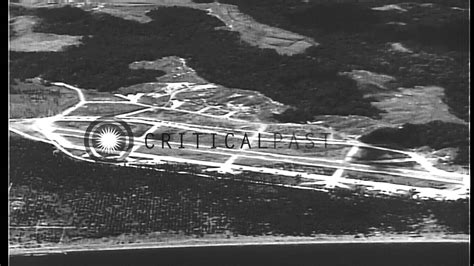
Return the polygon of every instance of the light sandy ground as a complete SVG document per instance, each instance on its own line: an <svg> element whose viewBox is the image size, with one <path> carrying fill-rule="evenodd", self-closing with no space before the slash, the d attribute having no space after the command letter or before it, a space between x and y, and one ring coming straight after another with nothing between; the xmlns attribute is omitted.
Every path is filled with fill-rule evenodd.
<svg viewBox="0 0 474 266"><path fill-rule="evenodd" d="M399 88L398 90L375 95L373 96L380 101L371 103L375 106L388 112L381 114L383 120L393 125L400 125L406 123L419 124L426 123L437 120L462 124L467 124L464 120L458 118L449 112L449 107L444 103L442 99L444 96L444 89L436 86L417 86L413 88Z"/></svg>
<svg viewBox="0 0 474 266"><path fill-rule="evenodd" d="M192 1L180 0L158 0L149 2L155 4L147 7L143 6L136 6L108 5L95 9L96 12L103 12L126 19L133 20L143 23L149 22L150 18L145 15L147 11L160 6L178 6L198 9L206 12L224 22L226 26L222 28L224 30L235 31L239 32L243 41L260 48L273 49L279 54L290 55L302 53L308 48L319 44L310 38L289 31L259 23L249 16L240 12L237 6L228 4L212 3L192 3Z"/></svg>
<svg viewBox="0 0 474 266"><path fill-rule="evenodd" d="M61 51L66 48L71 46L80 45L81 36L60 35L54 34L33 32L34 26L39 22L37 18L30 16L20 16L12 19L11 23L15 36L9 41L10 50L18 52L54 52Z"/></svg>
<svg viewBox="0 0 474 266"><path fill-rule="evenodd" d="M237 31L241 34L241 38L248 43L263 48L275 49L279 54L291 55L301 53L311 46L320 45L310 38L294 33L278 28L273 27L263 24L257 22L250 17L240 12L236 6L224 4L215 3L206 9L211 15L215 16L225 23L230 30Z"/></svg>
<svg viewBox="0 0 474 266"><path fill-rule="evenodd" d="M390 47L391 45L390 50L398 52L407 53L413 53L413 51L407 48L401 43L392 43L391 42Z"/></svg>
<svg viewBox="0 0 474 266"><path fill-rule="evenodd" d="M58 35L54 34L36 33L30 33L11 40L10 43L10 47L11 51L22 52L56 52L61 51L67 47L78 45L80 44L81 37L79 36Z"/></svg>
<svg viewBox="0 0 474 266"><path fill-rule="evenodd" d="M405 123L419 124L426 123L437 120L462 124L467 123L449 112L449 107L442 100L445 96L443 88L435 86L417 86L413 88L399 88L389 90L388 83L395 81L395 78L387 75L372 72L364 70L352 70L354 71L342 73L354 79L362 90L368 90L364 87L370 85L378 89L364 92L366 97L372 97L376 99L372 104L378 108L387 112L381 114L382 118L381 121L388 125L395 126L401 125Z"/></svg>

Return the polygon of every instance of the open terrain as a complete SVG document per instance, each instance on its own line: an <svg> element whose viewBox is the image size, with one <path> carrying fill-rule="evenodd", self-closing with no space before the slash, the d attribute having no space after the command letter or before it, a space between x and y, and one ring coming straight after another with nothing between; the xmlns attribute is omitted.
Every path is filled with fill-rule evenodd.
<svg viewBox="0 0 474 266"><path fill-rule="evenodd" d="M191 0L185 1L168 1L154 1L149 3L153 5L121 5L110 7L100 6L94 9L95 12L102 12L129 20L134 20L143 23L149 23L152 19L145 14L158 6L181 6L205 11L222 21L225 25L218 28L224 30L235 31L239 33L242 41L263 49L271 49L282 55L290 55L302 53L308 48L319 45L318 43L308 37L278 28L259 23L249 16L242 13L235 5L223 4L216 2L209 1L209 3L195 3Z"/></svg>
<svg viewBox="0 0 474 266"><path fill-rule="evenodd" d="M58 35L59 34L44 33L34 32L34 27L39 23L37 17L33 16L16 16L10 20L10 33L11 39L9 43L9 47L11 51L24 52L55 52L60 51L67 47L80 45L81 36Z"/></svg>

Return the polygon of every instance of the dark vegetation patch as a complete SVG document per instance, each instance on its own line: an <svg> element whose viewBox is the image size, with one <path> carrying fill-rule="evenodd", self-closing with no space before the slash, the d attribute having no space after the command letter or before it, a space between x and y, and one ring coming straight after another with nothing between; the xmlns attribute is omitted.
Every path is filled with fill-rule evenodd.
<svg viewBox="0 0 474 266"><path fill-rule="evenodd" d="M11 197L26 203L19 209L11 209L10 222L11 226L36 226L39 220L43 223L73 226L84 229L66 230L67 238L95 238L115 236L125 233L144 233L159 232L197 236L208 234L223 234L227 231L234 235L279 235L310 236L316 234L371 234L373 230L396 233L418 232L423 229L423 222L427 219L446 228L446 233L468 233L468 200L446 202L422 201L390 197L362 197L344 191L327 193L290 189L222 180L218 181L201 178L193 175L175 175L176 166L162 165L165 172L88 163L73 160L60 154L53 155L54 148L50 145L13 136L11 140L10 181L13 185ZM31 234L30 238L22 241L58 242L60 238L55 238L47 233Z"/></svg>
<svg viewBox="0 0 474 266"><path fill-rule="evenodd" d="M10 18L11 18L22 15L29 15L31 12L31 10L19 5L11 4L13 5L9 5L9 12Z"/></svg>
<svg viewBox="0 0 474 266"><path fill-rule="evenodd" d="M154 20L146 24L125 20L104 14L91 14L76 8L66 7L55 9L38 9L35 13L44 20L35 30L42 32L85 36L80 47L71 48L61 53L11 53L11 76L22 79L39 75L48 80L59 80L82 87L109 91L141 82L150 82L163 73L159 71L131 70L127 66L134 61L153 60L166 56L176 55L187 59L190 66L196 70L198 74L211 82L230 87L259 91L277 101L297 107L297 112L286 114L283 120L290 121L300 121L311 120L314 115L328 114L345 115L349 114L376 117L380 111L371 105L369 99L364 99L355 82L346 77L337 74L341 70L338 62L331 58L322 57L318 58L304 54L290 57L279 55L273 50L253 47L242 42L238 33L214 29L224 23L202 11L186 8L171 7L154 10L147 14Z"/></svg>
<svg viewBox="0 0 474 266"><path fill-rule="evenodd" d="M237 5L241 11L253 17L258 22L296 32L312 38L322 45L308 50L306 54L325 64L332 62L336 68L346 71L361 69L394 76L399 82L393 86L413 87L415 85L437 85L445 88L446 100L452 113L467 121L469 108L468 95L468 70L469 24L468 12L450 9L453 6L464 7L468 6L468 1L440 1L431 7L424 7L413 3L407 6L408 12L388 11L375 11L370 8L384 5L386 1L373 1L373 3L320 3L311 0L309 4L299 0L219 0L219 2ZM389 52L387 42L401 42L417 52L426 51L422 56ZM386 24L390 22L404 22L405 26ZM393 3L402 1L390 1Z"/></svg>
<svg viewBox="0 0 474 266"><path fill-rule="evenodd" d="M460 164L468 164L469 160L469 130L467 126L459 124L439 121L435 121L425 124L406 124L401 128L381 128L361 137L360 140L367 143L374 144L382 144L394 148L415 148L424 146L428 146L437 150L449 147L455 147L459 148L457 155L453 162Z"/></svg>

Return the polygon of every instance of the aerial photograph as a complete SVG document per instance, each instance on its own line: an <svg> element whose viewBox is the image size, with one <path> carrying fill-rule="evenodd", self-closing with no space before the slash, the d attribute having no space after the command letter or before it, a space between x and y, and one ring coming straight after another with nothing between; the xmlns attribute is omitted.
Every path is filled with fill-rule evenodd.
<svg viewBox="0 0 474 266"><path fill-rule="evenodd" d="M73 0L10 0L8 23L8 243L9 265L256 265L373 265L442 265L469 265L468 247L470 243L470 1L466 0Z"/></svg>

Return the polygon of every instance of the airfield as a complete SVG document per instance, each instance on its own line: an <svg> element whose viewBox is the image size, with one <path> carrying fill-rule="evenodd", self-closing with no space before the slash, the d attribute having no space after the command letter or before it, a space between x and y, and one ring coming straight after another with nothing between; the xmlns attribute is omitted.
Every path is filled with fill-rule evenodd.
<svg viewBox="0 0 474 266"><path fill-rule="evenodd" d="M425 199L452 200L469 197L469 176L462 173L444 171L435 167L431 161L415 151L393 149L371 145L358 141L356 135L348 135L316 123L308 124L279 123L271 119L272 114L282 112L286 107L257 92L228 88L208 82L197 75L182 58L169 57L153 61L134 62L130 65L130 69L160 69L168 73L154 82L135 85L109 93L86 90L60 82L51 82L46 88L61 90L68 100L60 111L46 113L39 117L10 119L10 130L29 139L52 144L61 152L76 160L92 161L84 146L84 134L90 123L103 116L115 117L129 124L134 134L134 146L126 159L112 163L129 167L149 167L159 171L162 164L191 165L198 176L218 179L225 178L265 184L323 191L335 189L344 189L368 195L387 195ZM151 149L149 136L160 136L161 133L171 133L174 137L169 142L170 148L155 140ZM224 138L229 133L233 133L231 142L236 148L230 149L224 145ZM202 134L198 149L194 133ZM181 133L185 134L183 144L175 137ZM275 132L281 135L281 139L275 144ZM295 137L299 142L298 148L291 144ZM248 144L240 145L245 135L248 139ZM215 135L214 144L210 136Z"/></svg>

